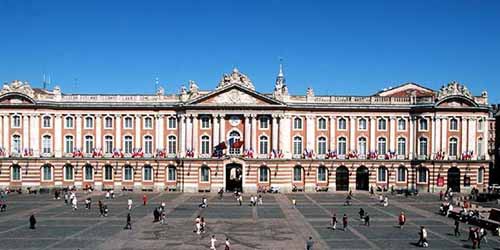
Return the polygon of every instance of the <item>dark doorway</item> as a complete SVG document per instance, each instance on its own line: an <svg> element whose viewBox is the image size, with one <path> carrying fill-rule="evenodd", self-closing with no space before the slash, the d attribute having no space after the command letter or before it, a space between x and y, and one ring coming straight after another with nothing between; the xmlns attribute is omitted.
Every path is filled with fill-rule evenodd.
<svg viewBox="0 0 500 250"><path fill-rule="evenodd" d="M357 168L356 173L356 190L363 190L368 191L369 189L369 170L365 166L361 166Z"/></svg>
<svg viewBox="0 0 500 250"><path fill-rule="evenodd" d="M232 163L234 164L230 164L226 165L226 191L228 192L232 192L237 191L242 192L242 176L243 178L242 171L242 165Z"/></svg>
<svg viewBox="0 0 500 250"><path fill-rule="evenodd" d="M454 192L460 192L460 171L457 167L453 167L448 170L448 176L447 174L448 179L447 180L448 188L452 188L450 189Z"/></svg>
<svg viewBox="0 0 500 250"><path fill-rule="evenodd" d="M349 175L348 170L345 166L341 166L337 168L336 173L336 190L339 191L348 191L349 187Z"/></svg>

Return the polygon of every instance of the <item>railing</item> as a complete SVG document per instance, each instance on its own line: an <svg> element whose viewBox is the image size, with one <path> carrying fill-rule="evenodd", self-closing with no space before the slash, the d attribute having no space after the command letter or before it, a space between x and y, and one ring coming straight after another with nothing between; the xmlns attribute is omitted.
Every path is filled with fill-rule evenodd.
<svg viewBox="0 0 500 250"><path fill-rule="evenodd" d="M61 101L78 102L147 102L168 101L175 102L179 100L175 95L168 96L148 95L63 95Z"/></svg>
<svg viewBox="0 0 500 250"><path fill-rule="evenodd" d="M308 98L304 96L291 96L290 101L302 103L302 102L319 103L326 103L349 104L373 104L388 105L392 104L397 105L422 104L426 104L433 103L434 101L433 97L411 97L407 96L401 97L370 96L315 96L311 98Z"/></svg>

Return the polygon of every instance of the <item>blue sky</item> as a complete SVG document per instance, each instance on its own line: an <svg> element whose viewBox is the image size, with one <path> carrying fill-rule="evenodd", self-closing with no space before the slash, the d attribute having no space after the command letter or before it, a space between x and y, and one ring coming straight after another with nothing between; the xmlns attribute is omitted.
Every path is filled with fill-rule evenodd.
<svg viewBox="0 0 500 250"><path fill-rule="evenodd" d="M41 87L43 74L51 75L53 85L58 84L66 93L154 93L154 79L157 75L167 92L178 92L179 87L194 79L202 89L214 89L222 75L236 66L251 78L259 92L271 92L281 56L284 60L286 78L291 94L304 94L308 86L314 87L316 94L353 95L369 95L383 88L407 82L415 82L435 89L453 80L464 83L478 96L483 89L489 90L490 102L500 102L500 1L457 0L453 1L245 1L33 1L1 0L0 8L0 81L9 82L14 79L27 80L34 86Z"/></svg>

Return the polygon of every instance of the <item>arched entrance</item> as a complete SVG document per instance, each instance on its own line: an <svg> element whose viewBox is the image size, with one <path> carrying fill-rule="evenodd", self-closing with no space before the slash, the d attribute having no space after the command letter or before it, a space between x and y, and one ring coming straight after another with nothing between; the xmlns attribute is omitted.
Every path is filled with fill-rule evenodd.
<svg viewBox="0 0 500 250"><path fill-rule="evenodd" d="M453 167L448 169L447 179L448 187L449 189L450 187L453 192L460 192L460 171L457 167Z"/></svg>
<svg viewBox="0 0 500 250"><path fill-rule="evenodd" d="M365 167L365 166L361 166L357 168L356 173L356 190L363 190L368 191L369 189L369 173L368 168Z"/></svg>
<svg viewBox="0 0 500 250"><path fill-rule="evenodd" d="M242 164L232 163L227 165L226 164L226 169L225 174L226 184L225 188L227 192L232 192L237 191L242 192L242 177L243 179Z"/></svg>
<svg viewBox="0 0 500 250"><path fill-rule="evenodd" d="M336 173L336 190L339 191L348 191L349 187L349 173L348 169L344 166L341 166L337 168Z"/></svg>

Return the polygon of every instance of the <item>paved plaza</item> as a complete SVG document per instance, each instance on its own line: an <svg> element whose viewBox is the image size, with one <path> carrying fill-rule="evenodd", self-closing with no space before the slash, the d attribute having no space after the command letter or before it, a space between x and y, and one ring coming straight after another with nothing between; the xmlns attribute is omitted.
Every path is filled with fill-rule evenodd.
<svg viewBox="0 0 500 250"><path fill-rule="evenodd" d="M31 195L8 195L8 211L0 214L0 249L107 249L209 249L210 235L215 234L218 241L218 249L224 249L224 239L229 237L233 249L303 249L307 237L312 236L315 242L315 249L400 249L417 248L418 230L421 224L428 228L430 247L436 249L471 249L471 241L466 241L468 225L461 224L462 237L453 237L453 220L435 214L440 203L435 195L423 194L417 198L409 197L389 196L389 207L383 207L378 204L377 199L366 194L355 194L352 206L343 206L345 194L318 193L264 194L264 205L255 207L249 206L249 194L244 195L242 207L238 206L231 194L226 194L222 200L214 194L207 194L209 207L204 209L197 208L204 194L172 193L147 193L149 200L147 206L142 205L142 193L130 193L118 194L114 200L106 200L102 194L94 193L92 197L92 208L89 212L83 206L84 194L78 194L79 209L75 212L61 200L53 200L53 196L47 194ZM153 223L152 210L162 202L166 202L168 225ZM348 214L350 225L346 231L329 229L332 212L337 214L340 229L343 213ZM193 234L194 220L198 214L206 218L207 232L201 235ZM124 230L127 212L127 200L130 196L134 201L132 212L132 230ZM489 234L487 243L483 242L480 249L500 249L500 241ZM110 213L108 217L99 217L97 202L100 198L108 205ZM361 207L371 216L371 227L361 225L358 212ZM404 229L397 228L397 217L402 210L407 214L408 222ZM38 220L36 231L28 229L28 218L33 212ZM291 205L292 198L298 202L295 208Z"/></svg>

